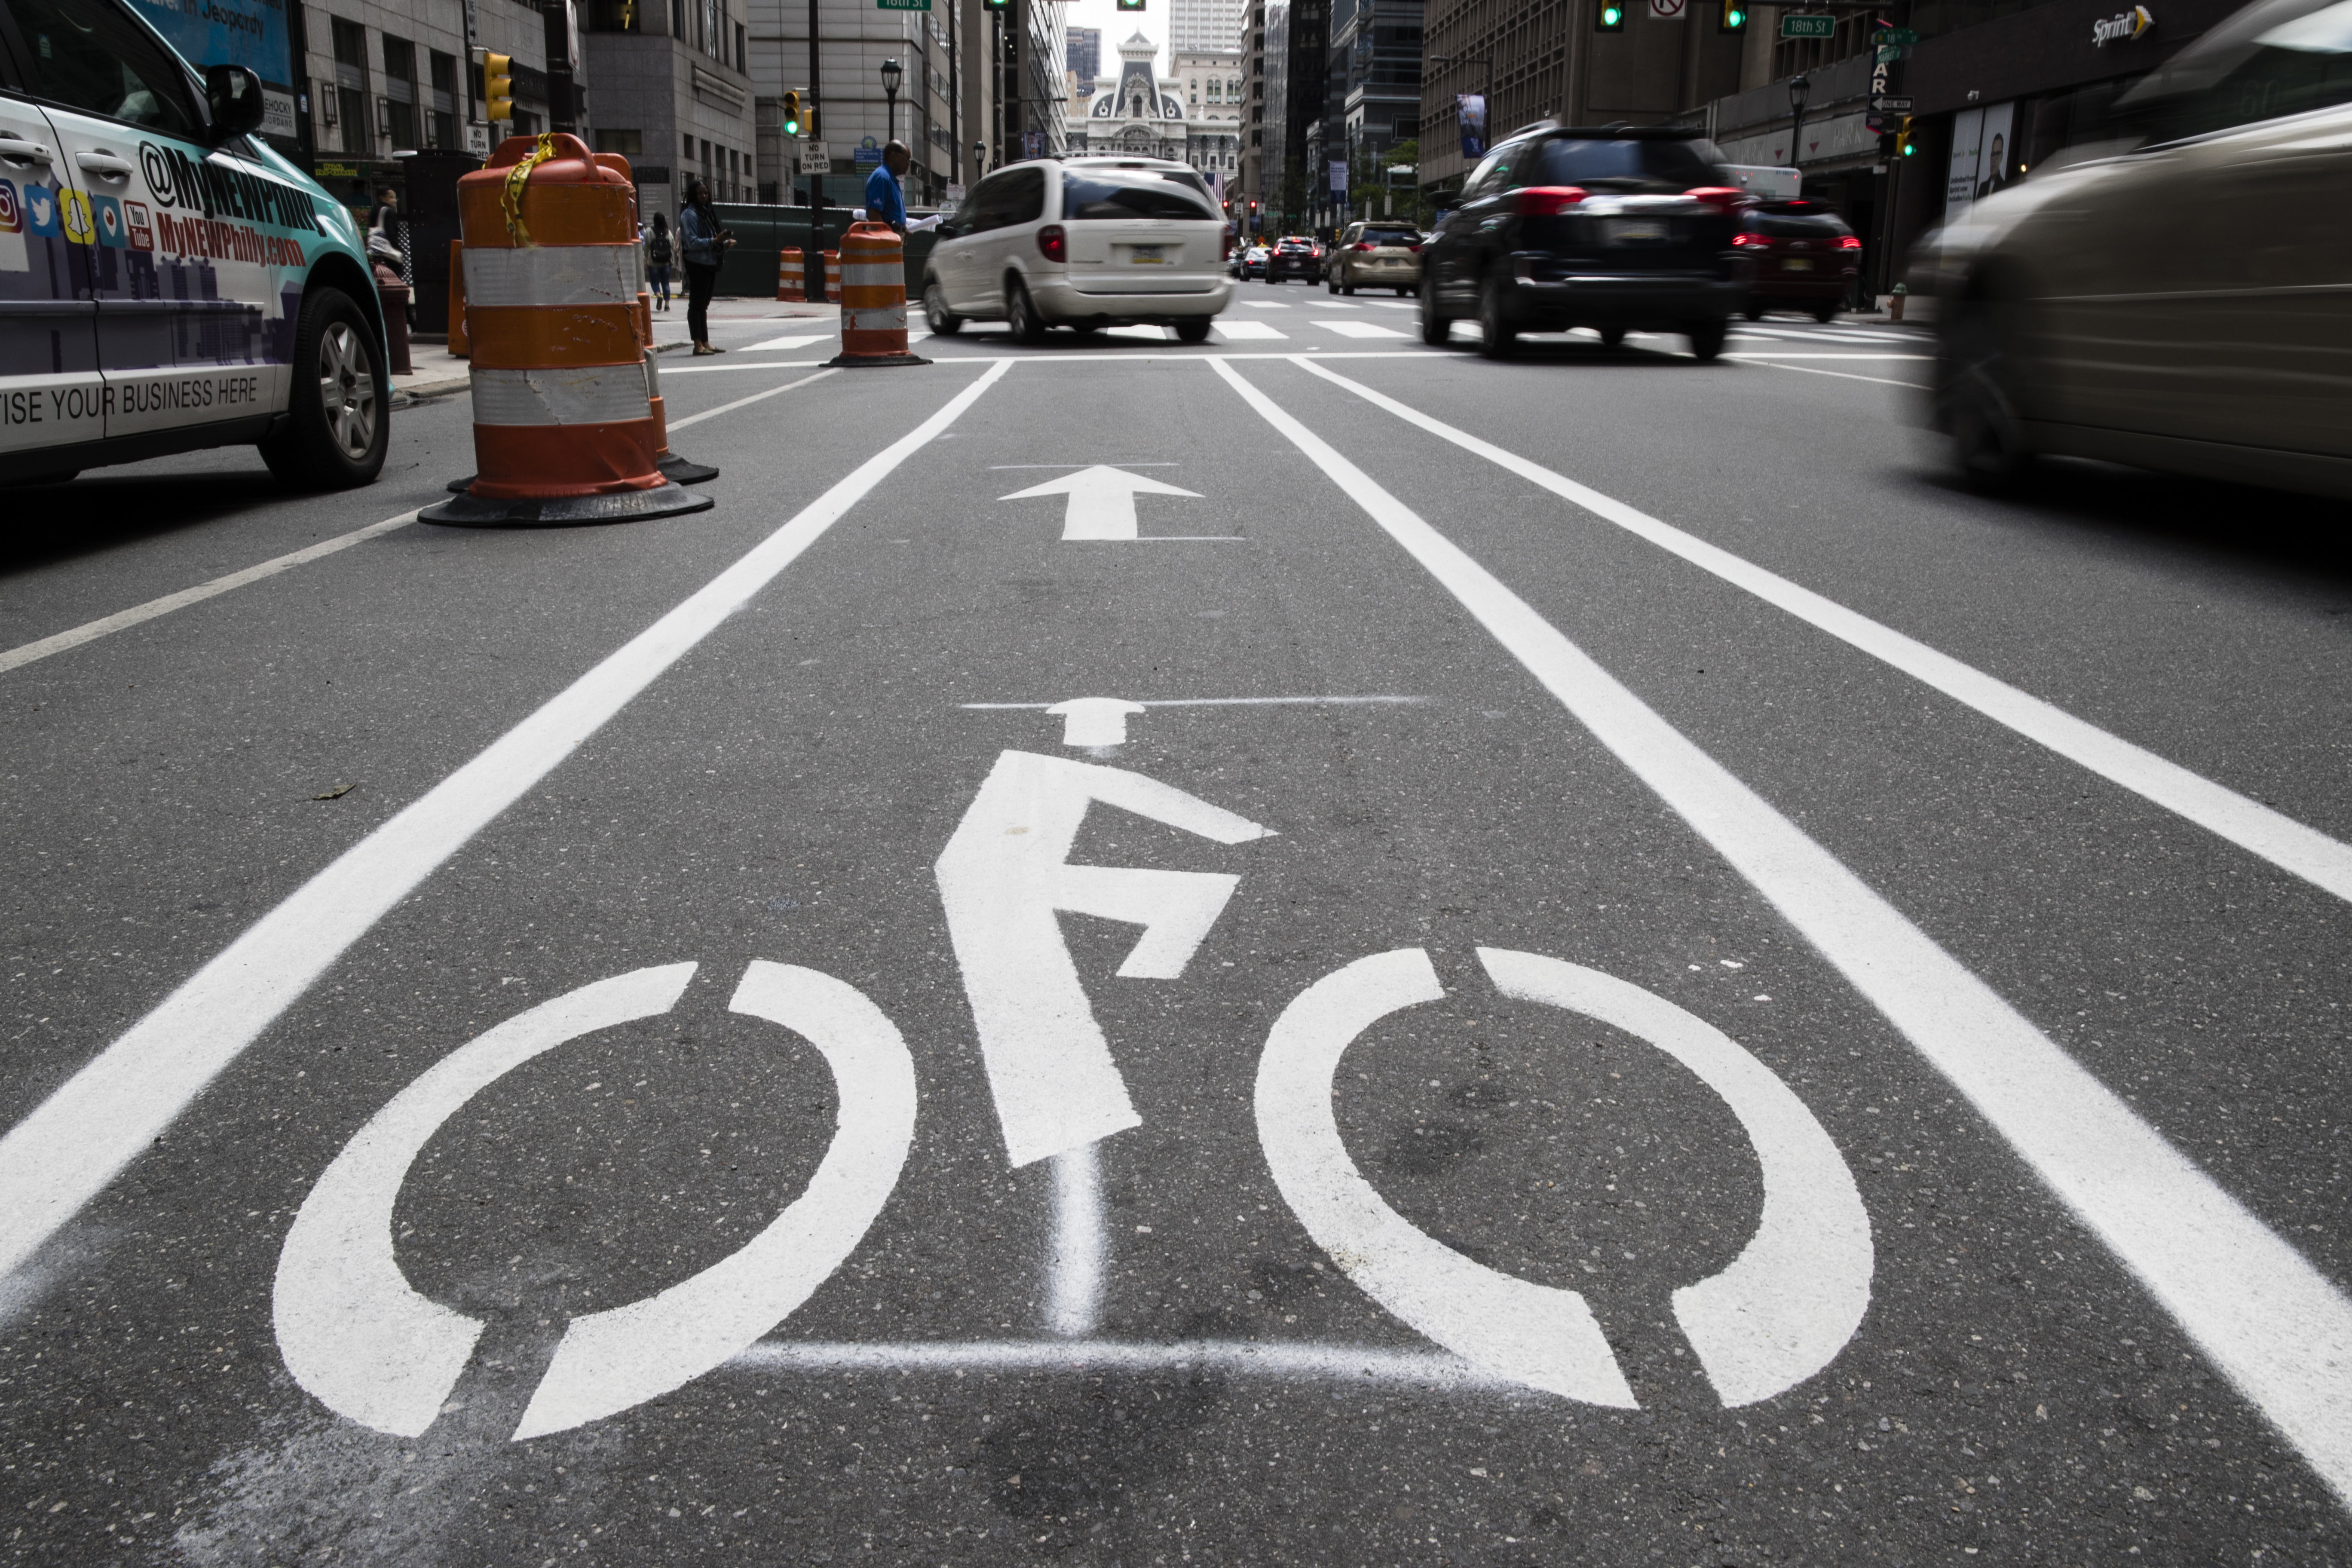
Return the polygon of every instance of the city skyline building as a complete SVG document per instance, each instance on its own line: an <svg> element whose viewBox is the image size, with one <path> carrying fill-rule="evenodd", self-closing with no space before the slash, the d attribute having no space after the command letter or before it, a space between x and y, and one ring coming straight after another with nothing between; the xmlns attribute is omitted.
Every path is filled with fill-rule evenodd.
<svg viewBox="0 0 2352 1568"><path fill-rule="evenodd" d="M1169 47L1171 58L1178 55L1239 54L1244 11L1244 0L1170 0Z"/></svg>

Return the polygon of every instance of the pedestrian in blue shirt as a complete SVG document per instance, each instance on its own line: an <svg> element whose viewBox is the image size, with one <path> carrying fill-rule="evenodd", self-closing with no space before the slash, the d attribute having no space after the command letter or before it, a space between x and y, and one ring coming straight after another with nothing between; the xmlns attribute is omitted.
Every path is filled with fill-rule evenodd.
<svg viewBox="0 0 2352 1568"><path fill-rule="evenodd" d="M680 251L687 276L689 333L697 356L723 353L709 343L707 311L725 250L736 243L730 231L721 227L710 205L708 185L698 177L688 184L688 205L680 211L677 226Z"/></svg>
<svg viewBox="0 0 2352 1568"><path fill-rule="evenodd" d="M867 180L865 195L865 208L867 221L887 224L904 239L908 229L901 182L911 163L910 150L902 142L893 139L883 150L882 161Z"/></svg>

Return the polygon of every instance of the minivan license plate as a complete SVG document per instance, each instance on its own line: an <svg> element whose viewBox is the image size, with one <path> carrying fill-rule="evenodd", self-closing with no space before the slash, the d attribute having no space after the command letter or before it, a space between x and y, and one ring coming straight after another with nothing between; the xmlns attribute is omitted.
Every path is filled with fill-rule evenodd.
<svg viewBox="0 0 2352 1568"><path fill-rule="evenodd" d="M1620 243L1665 240L1668 237L1665 226L1660 223L1638 220L1612 220L1610 232L1612 241Z"/></svg>
<svg viewBox="0 0 2352 1568"><path fill-rule="evenodd" d="M1132 264L1142 265L1166 265L1167 258L1162 246L1136 246L1129 248L1129 258Z"/></svg>

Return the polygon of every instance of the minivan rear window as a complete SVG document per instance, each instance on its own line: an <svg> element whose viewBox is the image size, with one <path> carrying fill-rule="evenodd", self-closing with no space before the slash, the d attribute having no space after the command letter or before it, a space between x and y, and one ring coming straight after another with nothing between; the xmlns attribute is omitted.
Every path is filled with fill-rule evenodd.
<svg viewBox="0 0 2352 1568"><path fill-rule="evenodd" d="M1726 183L1706 155L1712 145L1694 140L1609 139L1591 140L1555 138L1544 142L1535 168L1522 177L1526 184L1636 192L1675 192Z"/></svg>
<svg viewBox="0 0 2352 1568"><path fill-rule="evenodd" d="M1221 216L1202 186L1189 171L1093 167L1064 170L1063 215L1066 221L1152 219L1186 221L1216 220Z"/></svg>

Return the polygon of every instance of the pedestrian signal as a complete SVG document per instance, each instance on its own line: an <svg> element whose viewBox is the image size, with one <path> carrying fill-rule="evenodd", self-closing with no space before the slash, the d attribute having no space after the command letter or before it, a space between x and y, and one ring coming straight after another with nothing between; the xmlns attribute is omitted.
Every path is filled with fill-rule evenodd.
<svg viewBox="0 0 2352 1568"><path fill-rule="evenodd" d="M1745 5L1738 0L1726 0L1718 19L1718 33L1738 33L1743 31L1748 18Z"/></svg>
<svg viewBox="0 0 2352 1568"><path fill-rule="evenodd" d="M801 95L797 90L788 90L783 97L782 131L785 136L798 138L802 133L803 115Z"/></svg>
<svg viewBox="0 0 2352 1568"><path fill-rule="evenodd" d="M510 56L485 51L482 60L485 120L492 123L510 122L514 116L512 62Z"/></svg>
<svg viewBox="0 0 2352 1568"><path fill-rule="evenodd" d="M1596 12L1596 31L1612 33L1623 31L1625 15L1623 5L1616 0L1604 0Z"/></svg>

